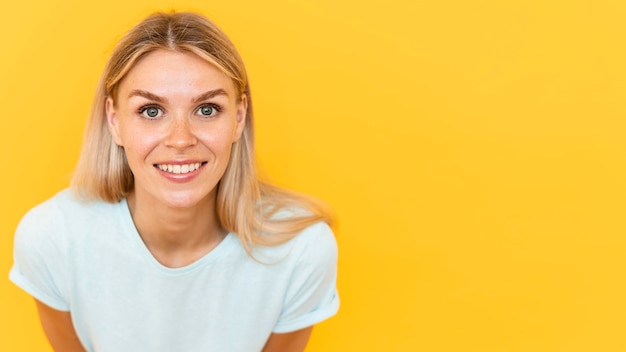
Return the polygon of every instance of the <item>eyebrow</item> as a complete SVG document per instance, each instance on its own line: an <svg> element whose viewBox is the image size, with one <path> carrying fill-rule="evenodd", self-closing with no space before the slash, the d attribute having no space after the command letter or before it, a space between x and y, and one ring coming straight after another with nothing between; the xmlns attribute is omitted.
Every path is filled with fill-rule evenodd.
<svg viewBox="0 0 626 352"><path fill-rule="evenodd" d="M219 88L221 89L217 89L209 91L208 91L200 95L193 100L193 103L198 103L202 101L207 100L219 95L223 95L228 96L227 92L223 89Z"/></svg>
<svg viewBox="0 0 626 352"><path fill-rule="evenodd" d="M166 101L166 99L154 94L147 91L141 90L132 90L128 96L128 98L135 97L133 96L138 96L143 97L149 100L151 100L162 103Z"/></svg>
<svg viewBox="0 0 626 352"><path fill-rule="evenodd" d="M159 96L150 92L142 90L132 90L128 96L128 98L135 97L133 96L138 96L161 103L166 103L167 99ZM197 103L214 97L219 95L223 95L228 96L228 93L224 89L218 88L220 89L211 90L204 93L200 95L193 99L193 103Z"/></svg>

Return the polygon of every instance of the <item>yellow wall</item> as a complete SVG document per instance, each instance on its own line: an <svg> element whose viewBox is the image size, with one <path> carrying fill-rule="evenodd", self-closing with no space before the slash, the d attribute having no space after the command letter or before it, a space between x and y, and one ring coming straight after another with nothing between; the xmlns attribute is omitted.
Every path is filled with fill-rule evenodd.
<svg viewBox="0 0 626 352"><path fill-rule="evenodd" d="M327 199L339 215L341 312L317 328L308 351L626 351L624 334L626 250L626 103L626 3L607 0L362 1L205 1L65 1L25 0L3 5L0 27L0 117L2 158L0 216L0 274L6 275L10 267L13 230L24 211L66 186L78 153L84 122L99 73L115 41L134 23L156 9L200 10L221 25L241 50L252 80L258 128L258 150L263 168L277 183ZM30 298L4 278L0 282L0 351L42 351L47 348Z"/></svg>

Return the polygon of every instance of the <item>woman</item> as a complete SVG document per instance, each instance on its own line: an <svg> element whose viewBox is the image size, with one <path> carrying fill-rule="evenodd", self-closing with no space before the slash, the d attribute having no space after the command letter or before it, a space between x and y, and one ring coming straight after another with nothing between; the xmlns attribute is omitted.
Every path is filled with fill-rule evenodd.
<svg viewBox="0 0 626 352"><path fill-rule="evenodd" d="M35 297L44 330L55 351L303 351L313 325L335 314L339 306L336 290L336 244L329 226L329 212L313 200L260 182L255 172L251 97L244 65L232 43L216 26L200 15L189 13L157 14L150 16L131 30L117 45L101 78L87 126L83 150L70 188L31 210L22 220L16 233L14 265L9 276L13 282Z"/></svg>

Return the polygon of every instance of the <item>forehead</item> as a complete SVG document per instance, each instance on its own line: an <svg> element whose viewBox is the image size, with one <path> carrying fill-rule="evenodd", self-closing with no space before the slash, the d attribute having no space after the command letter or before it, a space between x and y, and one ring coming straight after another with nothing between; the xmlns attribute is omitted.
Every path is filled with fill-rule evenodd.
<svg viewBox="0 0 626 352"><path fill-rule="evenodd" d="M216 66L193 53L159 49L144 56L133 66L119 84L119 93L136 89L147 90L157 94L181 93L211 90L220 88L225 90L229 96L234 96L235 88L231 78L224 73Z"/></svg>

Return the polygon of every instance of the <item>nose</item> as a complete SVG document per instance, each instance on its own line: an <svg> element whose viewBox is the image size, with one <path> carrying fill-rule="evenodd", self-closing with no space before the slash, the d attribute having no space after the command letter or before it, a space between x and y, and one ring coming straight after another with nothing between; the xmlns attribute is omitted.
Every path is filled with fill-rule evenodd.
<svg viewBox="0 0 626 352"><path fill-rule="evenodd" d="M196 144L197 140L189 120L186 116L175 116L170 122L168 128L168 132L164 142L166 146L171 147L178 149L185 149Z"/></svg>

